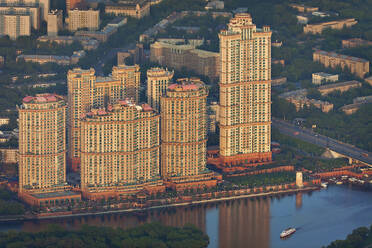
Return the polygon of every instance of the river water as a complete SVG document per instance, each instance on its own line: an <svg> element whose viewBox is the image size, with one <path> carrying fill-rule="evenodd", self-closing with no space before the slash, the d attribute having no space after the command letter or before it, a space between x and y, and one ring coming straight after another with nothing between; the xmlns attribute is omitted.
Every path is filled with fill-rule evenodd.
<svg viewBox="0 0 372 248"><path fill-rule="evenodd" d="M353 188L346 186L331 186L327 189L308 193L301 193L285 196L254 199L243 199L220 203L198 206L167 209L153 211L146 214L116 214L68 218L49 220L28 221L24 222L0 224L0 231L14 230L35 231L45 229L48 224L60 224L69 228L76 228L84 224L128 228L148 222L157 221L167 225L180 226L190 223L207 233L210 238L209 248L244 248L248 247L257 248L314 248L329 244L332 240L343 239L355 228L362 226L370 226L372 222L372 192ZM291 226L298 228L296 233L286 240L280 240L279 235L282 230Z"/></svg>

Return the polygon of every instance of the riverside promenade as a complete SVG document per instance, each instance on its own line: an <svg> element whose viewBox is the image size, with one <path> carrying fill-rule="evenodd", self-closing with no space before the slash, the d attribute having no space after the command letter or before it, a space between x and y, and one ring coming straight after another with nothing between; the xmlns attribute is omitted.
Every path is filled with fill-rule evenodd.
<svg viewBox="0 0 372 248"><path fill-rule="evenodd" d="M255 198L271 196L280 195L293 194L299 192L307 192L321 189L319 186L306 186L302 188L285 189L274 191L254 193L227 196L209 199L195 200L191 200L183 202L172 203L159 205L155 206L123 209L108 210L93 212L72 213L71 211L67 212L60 212L52 213L49 215L41 215L43 214L28 216L20 216L5 218L0 218L0 223L3 222L22 221L44 219L69 218L74 217L101 215L109 214L126 213L142 212L159 209L167 208L182 207L199 205L211 203L215 203L234 200L240 199L251 198ZM234 190L234 193L238 193L240 190Z"/></svg>

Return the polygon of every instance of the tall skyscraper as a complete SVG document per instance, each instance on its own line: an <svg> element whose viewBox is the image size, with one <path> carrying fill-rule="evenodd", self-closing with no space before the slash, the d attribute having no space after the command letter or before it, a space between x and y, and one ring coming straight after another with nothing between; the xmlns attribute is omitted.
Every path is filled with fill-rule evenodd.
<svg viewBox="0 0 372 248"><path fill-rule="evenodd" d="M208 180L211 179L211 174L206 167L206 145L207 137L206 102L208 91L203 82L198 79L180 79L177 83L169 85L165 96L161 97L161 138L162 142L161 149L161 172L163 177L177 183ZM204 184L198 182L199 186Z"/></svg>
<svg viewBox="0 0 372 248"><path fill-rule="evenodd" d="M237 14L230 20L227 30L222 30L219 35L220 41L221 70L220 81L220 157L223 164L231 165L258 162L271 161L270 143L271 131L271 32L269 27L265 26L261 29L257 28L252 22L251 14L246 13Z"/></svg>
<svg viewBox="0 0 372 248"><path fill-rule="evenodd" d="M128 100L119 100L117 104L109 105L107 109L94 109L82 116L81 123L81 185L83 193L86 197L93 199L112 197L121 197L135 192L145 187L149 190L164 190L160 176L159 168L160 162L160 132L159 134L160 117L147 103L140 106L133 104Z"/></svg>
<svg viewBox="0 0 372 248"><path fill-rule="evenodd" d="M82 115L94 108L101 108L106 107L110 104L115 104L121 99L133 99L133 101L138 101L140 84L140 76L139 65L134 66L122 66L114 67L112 73L112 77L96 77L94 69L85 70L78 68L69 71L67 76L68 86L68 153L69 163L73 171L79 171L80 161L80 119Z"/></svg>
<svg viewBox="0 0 372 248"><path fill-rule="evenodd" d="M79 120L82 115L87 112L93 107L95 98L95 88L96 78L94 69L84 70L78 68L69 71L67 76L68 92L68 154L69 162L70 166L73 171L79 171L80 165L80 122Z"/></svg>
<svg viewBox="0 0 372 248"><path fill-rule="evenodd" d="M19 190L20 194L24 192L46 192L55 190L57 188L63 188L66 184L66 104L64 100L61 96L51 94L39 94L34 97L30 96L24 97L22 105L18 108L19 114Z"/></svg>
<svg viewBox="0 0 372 248"><path fill-rule="evenodd" d="M167 87L168 87L170 82L173 78L174 72L169 71L162 68L152 68L148 70L147 71L147 103L154 109L159 112L160 112L160 97L164 95L165 95Z"/></svg>
<svg viewBox="0 0 372 248"><path fill-rule="evenodd" d="M124 94L122 99L128 98L132 100L137 104L139 103L140 81L140 67L137 65L130 66L126 65L117 65L119 66L114 66L112 70L112 78L120 81L124 88L125 89Z"/></svg>

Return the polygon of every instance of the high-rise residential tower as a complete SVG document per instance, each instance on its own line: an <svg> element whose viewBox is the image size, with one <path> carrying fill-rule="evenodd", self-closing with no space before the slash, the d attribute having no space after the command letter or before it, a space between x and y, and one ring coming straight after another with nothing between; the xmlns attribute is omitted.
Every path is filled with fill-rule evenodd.
<svg viewBox="0 0 372 248"><path fill-rule="evenodd" d="M70 166L73 171L79 171L80 161L80 118L83 114L87 112L94 106L95 98L95 88L96 78L94 69L85 70L78 68L69 71L67 76L68 92L68 154L69 162Z"/></svg>
<svg viewBox="0 0 372 248"><path fill-rule="evenodd" d="M227 30L222 30L219 35L220 41L221 70L220 79L220 154L221 162L228 165L243 164L254 162L263 162L271 160L270 142L271 132L271 32L269 27L265 25L262 29L256 28L249 13L240 13L230 20Z"/></svg>
<svg viewBox="0 0 372 248"><path fill-rule="evenodd" d="M167 89L166 95L161 98L161 138L162 142L161 149L161 173L164 178L179 183L198 181L199 186L203 185L202 181L211 179L211 174L206 167L206 152L207 130L206 102L208 91L203 82L198 79L181 79L176 83L170 85Z"/></svg>
<svg viewBox="0 0 372 248"><path fill-rule="evenodd" d="M55 190L57 188L63 188L66 184L66 103L62 97L54 94L39 94L34 97L30 96L24 97L22 105L18 108L19 114L19 192L46 192Z"/></svg>
<svg viewBox="0 0 372 248"><path fill-rule="evenodd" d="M147 103L154 109L159 112L160 112L160 97L164 95L165 95L167 87L169 86L169 84L173 77L174 73L172 70L172 72L162 68L152 68L147 71Z"/></svg>
<svg viewBox="0 0 372 248"><path fill-rule="evenodd" d="M151 191L164 190L159 170L160 166L160 133L159 135L160 116L147 103L140 106L133 104L128 100L119 100L117 104L110 105L105 109L94 109L82 116L81 123L81 185L83 193L87 198L94 199L112 197L120 197L137 192L144 188Z"/></svg>
<svg viewBox="0 0 372 248"><path fill-rule="evenodd" d="M112 70L112 78L120 81L125 90L122 99L128 98L135 102L137 104L139 103L140 81L140 67L137 65L130 66L126 65L117 65L119 66L114 66Z"/></svg>
<svg viewBox="0 0 372 248"><path fill-rule="evenodd" d="M102 108L106 107L110 104L114 104L118 102L118 100L132 99L138 101L139 95L140 79L139 81L140 74L138 65L134 66L119 66L113 68L112 77L96 77L94 69L85 70L78 68L69 71L67 76L68 86L68 153L69 163L73 171L79 171L80 159L80 119L82 115L88 112L93 108Z"/></svg>

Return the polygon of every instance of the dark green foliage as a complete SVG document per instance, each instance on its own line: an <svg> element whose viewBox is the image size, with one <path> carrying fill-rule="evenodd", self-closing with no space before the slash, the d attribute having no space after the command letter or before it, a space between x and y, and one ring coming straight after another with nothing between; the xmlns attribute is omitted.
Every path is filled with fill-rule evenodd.
<svg viewBox="0 0 372 248"><path fill-rule="evenodd" d="M232 177L229 177L228 180L229 181L235 184L242 185L246 185L250 187L256 187L274 185L289 183L291 183L295 182L295 178L296 178L295 172L278 172L274 173L264 174Z"/></svg>
<svg viewBox="0 0 372 248"><path fill-rule="evenodd" d="M72 231L58 226L49 226L46 231L35 233L19 232L21 233L10 232L0 234L0 247L87 247L91 248L98 247L119 247L148 248L152 247L161 248L198 248L207 247L209 240L208 236L204 234L199 230L192 226L186 226L182 228L165 226L158 223L153 223L126 230L119 228L115 229L110 227L83 226L81 229Z"/></svg>
<svg viewBox="0 0 372 248"><path fill-rule="evenodd" d="M20 203L16 201L16 197L14 194L3 187L0 187L0 216L3 215L19 215L24 213L25 211L24 206ZM1 244L0 247L2 247Z"/></svg>
<svg viewBox="0 0 372 248"><path fill-rule="evenodd" d="M372 225L369 229L366 227L360 227L356 229L353 230L351 234L349 234L345 240L338 240L334 241L329 245L325 247L328 248L366 248L371 246L372 242Z"/></svg>

